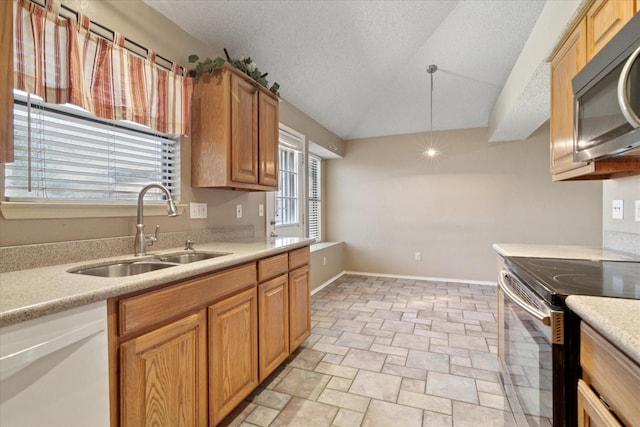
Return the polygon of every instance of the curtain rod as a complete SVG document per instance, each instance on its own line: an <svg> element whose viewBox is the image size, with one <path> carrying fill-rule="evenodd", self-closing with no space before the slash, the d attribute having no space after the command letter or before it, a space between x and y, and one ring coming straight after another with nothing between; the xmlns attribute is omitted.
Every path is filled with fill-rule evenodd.
<svg viewBox="0 0 640 427"><path fill-rule="evenodd" d="M89 31L97 36L113 42L115 31L95 21L90 19L90 26ZM125 48L131 52L141 57L146 58L148 57L149 49L126 37L125 38ZM72 14L77 21L80 17L78 12L63 4L60 4L61 8L59 15L67 20ZM171 71L174 62L156 53L156 60L164 61L161 63L156 62L157 65L167 70ZM42 7L46 7L45 2L48 0L29 0ZM91 26L96 27L109 34L108 36L96 30ZM184 68L180 65L179 68L184 76ZM127 45L128 44L138 49L138 51ZM63 10L67 12L66 15L62 13Z"/></svg>

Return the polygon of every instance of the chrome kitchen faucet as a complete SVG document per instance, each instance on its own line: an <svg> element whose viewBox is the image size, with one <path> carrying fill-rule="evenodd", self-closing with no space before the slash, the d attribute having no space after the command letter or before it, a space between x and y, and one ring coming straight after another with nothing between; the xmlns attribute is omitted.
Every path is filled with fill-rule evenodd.
<svg viewBox="0 0 640 427"><path fill-rule="evenodd" d="M161 190L167 196L168 214L169 217L174 217L178 215L178 212L173 199L168 189L164 186L158 183L151 183L142 188L138 196L137 209L137 214L136 233L134 245L134 256L141 256L146 255L146 246L151 246L154 242L158 240L159 232L159 225L156 225L155 233L154 236L146 236L144 232L143 213L143 202L144 196L149 189L156 188Z"/></svg>

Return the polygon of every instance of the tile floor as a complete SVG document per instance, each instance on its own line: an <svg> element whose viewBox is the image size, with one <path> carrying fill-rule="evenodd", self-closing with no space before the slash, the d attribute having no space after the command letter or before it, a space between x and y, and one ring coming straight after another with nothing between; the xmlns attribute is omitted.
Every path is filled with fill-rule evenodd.
<svg viewBox="0 0 640 427"><path fill-rule="evenodd" d="M499 384L496 333L496 287L468 284L444 283L354 275L345 275L312 296L312 334L294 354L230 415L220 424L225 427L239 426L348 427L515 426L514 420Z"/></svg>

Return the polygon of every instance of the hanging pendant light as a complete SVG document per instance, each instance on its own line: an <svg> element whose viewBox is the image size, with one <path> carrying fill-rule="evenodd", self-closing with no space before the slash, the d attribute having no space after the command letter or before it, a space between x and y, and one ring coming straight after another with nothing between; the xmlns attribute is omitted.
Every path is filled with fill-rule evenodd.
<svg viewBox="0 0 640 427"><path fill-rule="evenodd" d="M430 77L430 122L429 141L426 148L423 152L423 155L428 158L435 158L440 155L440 151L436 144L434 144L433 139L433 75L438 69L437 65L432 64L427 67L427 72Z"/></svg>

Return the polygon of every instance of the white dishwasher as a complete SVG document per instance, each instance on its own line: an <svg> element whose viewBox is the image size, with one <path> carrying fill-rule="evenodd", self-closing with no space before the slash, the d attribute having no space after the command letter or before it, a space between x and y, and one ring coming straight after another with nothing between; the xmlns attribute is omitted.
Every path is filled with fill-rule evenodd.
<svg viewBox="0 0 640 427"><path fill-rule="evenodd" d="M102 301L61 312L0 328L0 426L5 427L95 427L109 427L108 350L106 328L106 302Z"/></svg>

